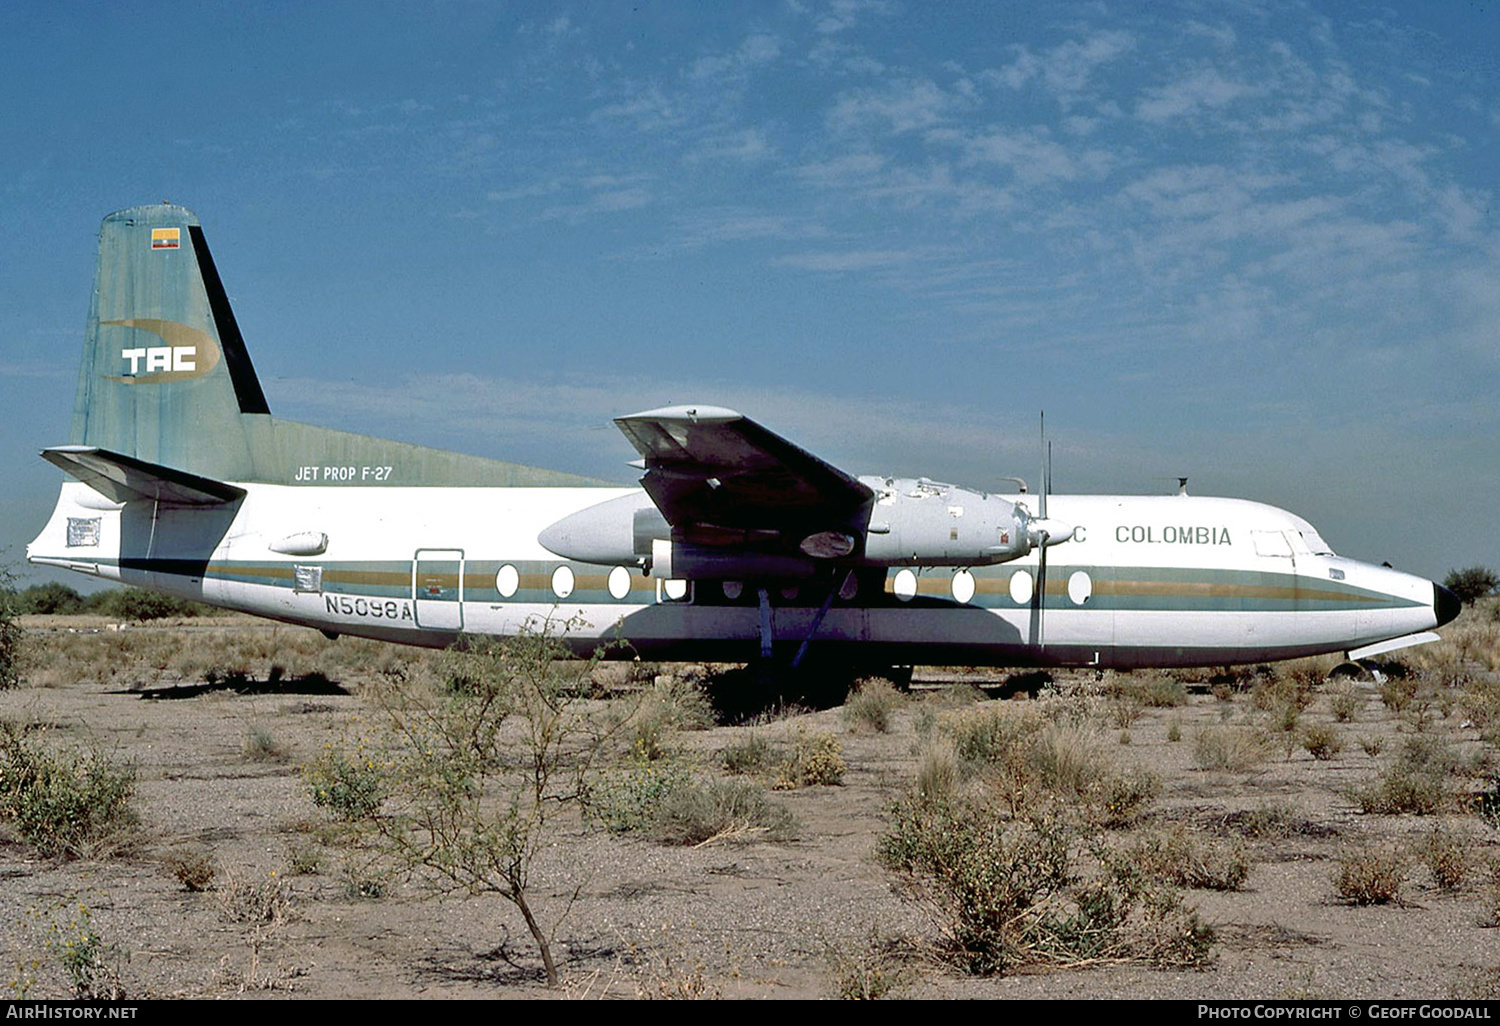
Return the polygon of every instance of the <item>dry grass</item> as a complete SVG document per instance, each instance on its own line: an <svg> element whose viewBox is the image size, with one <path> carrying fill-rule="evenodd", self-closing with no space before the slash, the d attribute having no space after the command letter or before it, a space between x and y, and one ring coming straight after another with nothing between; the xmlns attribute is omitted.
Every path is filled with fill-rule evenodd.
<svg viewBox="0 0 1500 1026"><path fill-rule="evenodd" d="M1393 848L1371 850L1363 848L1347 851L1339 857L1333 879L1335 890L1338 896L1356 905L1365 905L1399 903L1401 887L1405 879L1407 868L1406 857Z"/></svg>
<svg viewBox="0 0 1500 1026"><path fill-rule="evenodd" d="M1266 745L1263 735L1249 727L1225 725L1201 727L1194 737L1193 754L1195 763L1200 769L1236 773L1252 772L1262 766L1266 758Z"/></svg>

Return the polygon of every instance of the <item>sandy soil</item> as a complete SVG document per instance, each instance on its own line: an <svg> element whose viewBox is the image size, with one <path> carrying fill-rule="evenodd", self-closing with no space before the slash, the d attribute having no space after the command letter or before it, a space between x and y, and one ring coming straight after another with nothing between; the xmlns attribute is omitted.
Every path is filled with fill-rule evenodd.
<svg viewBox="0 0 1500 1026"><path fill-rule="evenodd" d="M122 853L64 864L37 858L10 836L0 848L0 941L11 995L62 996L68 988L57 958L45 948L50 923L68 924L82 905L102 940L118 946L120 982L132 997L536 997L548 995L533 946L514 907L497 898L439 894L408 880L363 897L349 882L373 878L354 852L340 848L299 777L299 767L332 741L363 729L357 679L345 695L243 695L219 690L168 702L91 681L0 693L0 718L52 726L55 738L87 739L137 767L140 829ZM1141 830L1163 830L1181 821L1212 834L1232 812L1276 805L1304 816L1307 828L1279 838L1248 841L1254 862L1246 887L1236 892L1191 891L1187 898L1217 931L1216 961L1203 972L1103 966L981 979L962 976L927 958L910 961L899 994L912 997L1448 998L1500 964L1500 932L1492 928L1493 898L1487 872L1476 870L1457 892L1442 891L1414 864L1399 905L1359 907L1337 900L1331 878L1340 851L1388 841L1412 846L1434 829L1434 817L1360 816L1341 790L1372 778L1410 730L1371 691L1354 724L1338 724L1346 748L1330 761L1277 753L1250 773L1210 773L1194 767L1193 732L1224 718L1224 703L1197 692L1183 708L1145 710L1122 745L1114 729L1099 737L1124 764L1138 761L1166 783ZM877 940L932 940L935 927L919 907L904 900L873 854L891 804L914 777L915 718L924 704L945 701L936 691L907 700L888 734L851 732L835 708L756 728L776 738L799 727L837 732L849 767L842 786L807 788L779 795L801 823L797 839L675 848L574 826L562 828L539 864L536 891L544 918L554 923L576 890L577 898L556 930L567 997L699 996L800 998L832 996L843 965ZM225 915L225 891L274 875L291 889L291 917L259 934ZM188 892L166 866L173 851L211 851L217 889ZM720 728L680 735L679 744L708 760L750 728ZM1445 820L1469 837L1480 860L1496 858L1496 833L1473 815ZM269 732L286 755L271 761L249 757L245 741L255 727ZM1453 715L1429 728L1471 745L1476 735ZM1385 737L1383 754L1372 758L1355 737ZM1332 724L1326 701L1317 702L1305 719ZM1174 719L1184 740L1167 740Z"/></svg>

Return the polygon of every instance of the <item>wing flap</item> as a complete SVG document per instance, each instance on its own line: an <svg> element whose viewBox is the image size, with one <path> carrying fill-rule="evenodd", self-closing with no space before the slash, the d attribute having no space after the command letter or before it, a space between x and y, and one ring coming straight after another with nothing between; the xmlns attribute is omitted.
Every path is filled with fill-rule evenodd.
<svg viewBox="0 0 1500 1026"><path fill-rule="evenodd" d="M61 446L42 450L42 457L113 502L148 499L176 506L204 506L221 505L242 498L246 493L242 488L91 446Z"/></svg>

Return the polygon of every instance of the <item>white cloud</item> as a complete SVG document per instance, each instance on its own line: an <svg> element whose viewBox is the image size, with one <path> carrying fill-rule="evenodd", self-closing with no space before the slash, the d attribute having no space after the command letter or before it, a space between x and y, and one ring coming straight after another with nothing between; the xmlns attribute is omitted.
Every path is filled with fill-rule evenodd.
<svg viewBox="0 0 1500 1026"><path fill-rule="evenodd" d="M1167 85L1146 90L1146 97L1137 104L1135 111L1137 117L1148 122L1162 122L1194 115L1202 111L1220 109L1255 92L1250 87L1226 79L1215 68L1202 68Z"/></svg>
<svg viewBox="0 0 1500 1026"><path fill-rule="evenodd" d="M775 156L775 150L761 129L752 127L710 137L700 142L688 156L689 160L724 160L738 162L754 162L767 160Z"/></svg>
<svg viewBox="0 0 1500 1026"><path fill-rule="evenodd" d="M838 95L825 117L828 127L836 133L854 133L869 129L884 130L897 134L933 127L945 121L954 105L954 100L932 81L924 79L905 79L891 82L883 86L850 90Z"/></svg>

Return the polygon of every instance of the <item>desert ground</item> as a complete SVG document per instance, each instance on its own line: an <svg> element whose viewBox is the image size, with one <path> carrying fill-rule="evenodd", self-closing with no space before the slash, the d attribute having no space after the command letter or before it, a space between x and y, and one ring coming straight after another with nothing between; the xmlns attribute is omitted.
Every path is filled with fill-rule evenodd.
<svg viewBox="0 0 1500 1026"><path fill-rule="evenodd" d="M920 666L908 694L874 683L840 707L770 705L725 726L710 719L702 688L717 668L610 663L593 671L597 687L570 707L589 722L615 724L584 779L593 805L558 800L535 844L526 895L552 941L559 983L549 988L537 948L516 906L498 894L445 889L436 875L396 860L368 825L399 807L394 797L376 812L314 799L335 754L381 766L392 750L390 684L433 674L444 656L235 617L124 625L86 617L26 617L23 686L0 693L0 717L14 743L117 769L133 781L128 816L50 855L12 818L0 823L0 939L8 997L126 996L132 998L824 998L1488 998L1500 993L1500 846L1487 803L1500 718L1500 613L1483 603L1446 629L1444 642L1409 651L1384 680L1325 680L1336 659L1227 674L1058 672L1050 677ZM1139 921L1091 956L1021 938L999 970L980 975L955 947L955 920L931 874L894 865L889 840L918 793L1016 824L1042 808L1070 839L1070 885L1099 874L1114 852L1147 875L1173 923L1197 923L1191 958L1135 940ZM692 844L652 826L640 796L666 779L699 788L734 778L775 814L734 816ZM988 765L965 748L980 724L1026 742ZM1122 780L1135 790L1124 806L1098 797ZM821 775L795 761L814 748L825 757ZM1076 911L1077 892L1045 899Z"/></svg>

